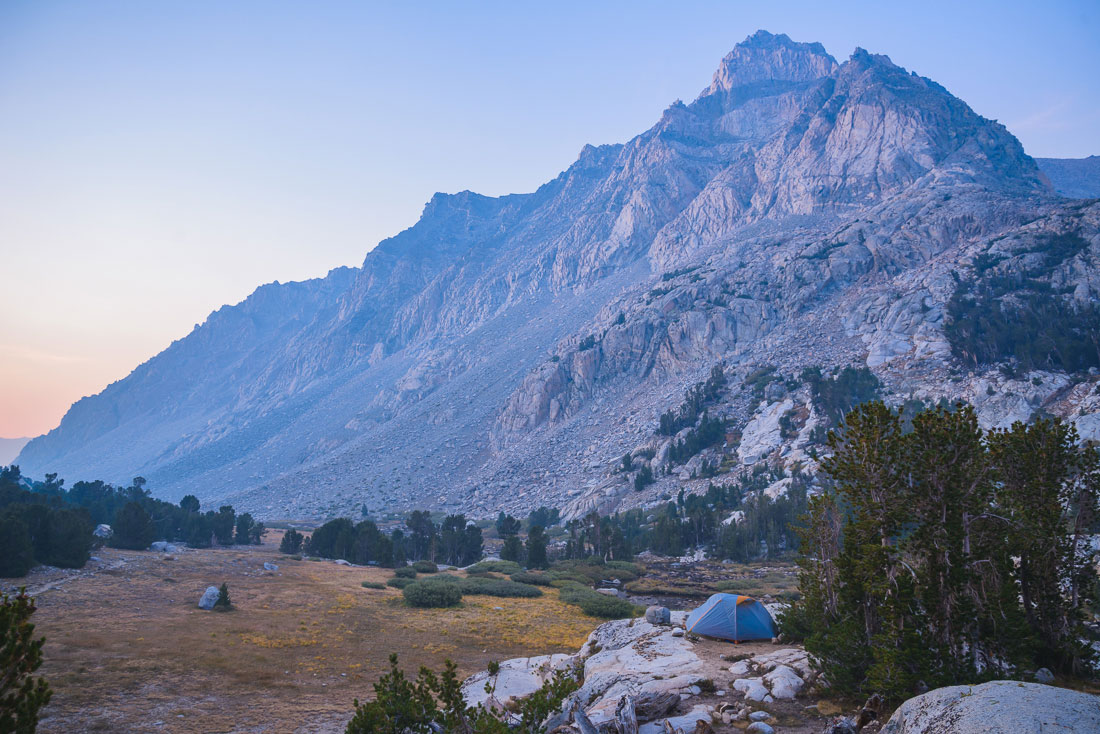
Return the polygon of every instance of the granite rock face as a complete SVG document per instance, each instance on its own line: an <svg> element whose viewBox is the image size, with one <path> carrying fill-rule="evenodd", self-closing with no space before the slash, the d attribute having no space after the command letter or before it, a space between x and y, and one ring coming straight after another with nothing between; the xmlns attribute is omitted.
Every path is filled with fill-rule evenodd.
<svg viewBox="0 0 1100 734"><path fill-rule="evenodd" d="M899 707L881 730L882 734L1001 734L1052 731L1079 732L1100 731L1100 697L1084 693L1041 684L1012 681L993 681L975 686L956 686L937 689L908 700Z"/></svg>
<svg viewBox="0 0 1100 734"><path fill-rule="evenodd" d="M361 268L338 268L320 280L262 286L238 305L220 308L193 331L101 393L75 403L56 429L26 445L16 461L27 475L126 481L140 473L159 496L173 500L193 492L208 504L229 502L262 518L326 518L362 510L438 509L492 515L564 504L568 516L655 501L663 492L696 491L704 460L773 460L811 474L816 464L807 446L817 420L805 389L767 395L764 406L733 396L715 409L737 425L720 454L698 459L692 467L670 466L671 438L654 436L657 419L718 363L737 382L763 364L796 375L805 366L868 365L897 399L977 399L984 426L998 426L1043 411L1073 420L1084 436L1100 433L1093 378L1081 383L1053 372L1014 378L1009 386L996 367L964 368L952 356L944 335L947 301L981 256L1025 263L1048 236L1076 232L1088 245L1057 266L1049 278L1057 291L1085 304L1100 300L1100 203L1060 198L1036 164L1002 125L979 116L934 82L859 48L842 64L820 47L761 31L735 47L692 103L674 102L653 127L622 145L586 146L569 168L534 192L492 198L468 192L435 195L417 223L369 251ZM625 452L649 463L660 479L640 493L615 469Z"/></svg>

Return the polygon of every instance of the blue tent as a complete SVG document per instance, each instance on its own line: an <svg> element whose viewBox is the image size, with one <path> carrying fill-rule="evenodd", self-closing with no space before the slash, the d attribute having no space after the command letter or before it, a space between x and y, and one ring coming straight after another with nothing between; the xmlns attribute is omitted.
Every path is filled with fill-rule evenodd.
<svg viewBox="0 0 1100 734"><path fill-rule="evenodd" d="M725 593L718 593L713 595L703 604L688 615L685 626L688 632L700 635L737 642L748 640L770 639L776 636L776 629L771 615L760 602L750 597Z"/></svg>

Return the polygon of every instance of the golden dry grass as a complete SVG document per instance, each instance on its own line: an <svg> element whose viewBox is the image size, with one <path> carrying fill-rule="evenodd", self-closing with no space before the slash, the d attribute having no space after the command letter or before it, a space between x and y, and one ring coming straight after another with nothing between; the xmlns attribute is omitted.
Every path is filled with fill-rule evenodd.
<svg viewBox="0 0 1100 734"><path fill-rule="evenodd" d="M412 674L422 664L439 670L445 657L455 659L464 675L483 668L489 660L577 650L600 621L583 616L576 607L560 602L553 588L537 599L465 598L461 608L432 610L406 608L399 591L363 589L361 581L383 581L391 575L387 570L341 566L326 562L295 561L276 553L277 536L262 547L183 551L172 561L157 553L102 550L98 554L106 564L122 564L117 568L78 574L38 595L37 632L47 637L42 670L56 693L44 713L40 732L264 732L341 731L352 710L352 699L373 697L372 683L387 668L389 652L399 652L403 669ZM196 602L206 586L227 582L236 611L222 613L199 610ZM263 561L278 563L279 572L264 572Z"/></svg>

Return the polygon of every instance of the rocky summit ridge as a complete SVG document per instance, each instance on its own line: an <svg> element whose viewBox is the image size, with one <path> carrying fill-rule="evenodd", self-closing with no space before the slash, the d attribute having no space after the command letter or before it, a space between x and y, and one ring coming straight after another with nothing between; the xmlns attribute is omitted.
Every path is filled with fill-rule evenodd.
<svg viewBox="0 0 1100 734"><path fill-rule="evenodd" d="M557 503L573 513L647 503L664 493L701 486L690 461L715 460L730 470L765 462L780 473L813 468L815 413L808 387L774 380L762 397L737 386L764 367L792 376L806 367L869 366L890 400L970 398L988 427L1044 411L1074 421L1084 436L1100 437L1095 378L1053 368L1025 374L954 355L945 335L950 301L961 283L993 268L1028 267L1040 257L1043 286L1077 308L1094 307L1100 297L1100 201L1062 197L1009 131L977 114L939 85L860 49L840 64L821 47L760 31L733 49L696 101L671 105L653 127L622 145L587 146L567 170L532 193L490 198L470 192L434 195L416 224L368 252L361 268L338 268L319 280L262 286L240 304L221 308L185 337L98 394L75 403L56 429L28 443L17 460L25 473L123 481L142 474L159 495L175 499L192 492L208 503L227 501L266 518L320 518L340 513L427 507L484 515ZM679 465L669 459L670 438L654 434L659 418L716 365L723 365L732 386L712 409L736 426L726 444ZM625 452L653 470L659 481L637 493L617 466ZM1067 236L1082 244L1057 263L1041 257L1045 244Z"/></svg>

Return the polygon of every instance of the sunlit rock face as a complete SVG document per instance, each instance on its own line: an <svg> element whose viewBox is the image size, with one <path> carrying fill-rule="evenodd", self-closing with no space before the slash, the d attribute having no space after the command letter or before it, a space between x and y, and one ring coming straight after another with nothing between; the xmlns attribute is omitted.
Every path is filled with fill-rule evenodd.
<svg viewBox="0 0 1100 734"><path fill-rule="evenodd" d="M124 481L141 474L156 494L173 500L192 492L208 503L228 501L263 518L318 518L370 510L426 507L492 515L554 503L577 513L639 503L693 484L694 471L657 472L657 482L638 493L615 468L625 452L661 470L671 441L653 434L659 414L679 404L685 389L721 362L735 383L761 364L795 375L803 366L867 365L895 398L974 399L985 426L1000 426L1042 410L1071 419L1089 436L1098 433L1093 391L1056 374L1029 375L1006 387L995 366L971 369L955 361L944 333L947 301L981 254L1023 259L1046 235L1077 232L1089 245L1053 270L1051 283L1083 304L1097 301L1100 203L1062 198L1006 128L977 114L939 85L862 49L840 64L819 46L760 31L733 49L696 101L672 104L652 128L622 145L586 146L572 166L534 192L495 198L468 192L434 195L416 224L370 251L360 268L339 268L320 280L262 286L240 304L220 308L192 332L109 388L74 405L56 430L27 444L17 460L26 474ZM748 438L735 460L814 463L804 447L816 419L804 390L756 404L731 398L716 408ZM803 416L795 433L784 435L778 423L787 414Z"/></svg>

